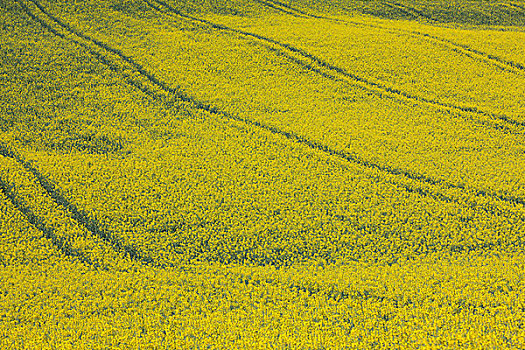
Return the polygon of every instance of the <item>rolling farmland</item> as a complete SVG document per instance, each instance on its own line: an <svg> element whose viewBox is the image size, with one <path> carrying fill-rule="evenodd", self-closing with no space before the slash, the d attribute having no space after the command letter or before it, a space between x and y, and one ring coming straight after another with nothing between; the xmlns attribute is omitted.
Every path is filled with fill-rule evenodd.
<svg viewBox="0 0 525 350"><path fill-rule="evenodd" d="M525 349L525 55L525 1L423 0L107 0L0 0L0 348L5 349L470 349Z"/></svg>

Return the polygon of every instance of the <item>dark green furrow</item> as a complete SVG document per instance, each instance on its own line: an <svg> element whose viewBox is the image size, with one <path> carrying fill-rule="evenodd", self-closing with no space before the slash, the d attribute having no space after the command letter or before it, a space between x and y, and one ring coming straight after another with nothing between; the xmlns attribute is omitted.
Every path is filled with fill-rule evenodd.
<svg viewBox="0 0 525 350"><path fill-rule="evenodd" d="M103 229L101 224L94 218L91 217L66 198L61 192L59 188L50 181L28 162L23 159L5 146L0 144L0 155L6 157L13 159L27 171L32 174L41 186L56 204L65 209L70 213L72 219L76 221L81 227L83 227L92 235L100 238L111 245L116 251L123 252L132 259L148 264L153 263L153 261L150 257L144 256L136 248L124 244L119 239ZM44 232L49 237L53 239L54 235L50 228L46 228L42 220L37 217L27 208L22 205L13 195L6 183L0 184L6 194L17 208L28 217L31 223ZM82 254L78 251L77 255ZM63 243L58 242L59 245Z"/></svg>
<svg viewBox="0 0 525 350"><path fill-rule="evenodd" d="M417 31L402 30L394 28L387 28L382 26L345 20L323 16L314 15L278 1L270 0L256 0L265 5L295 16L322 19L348 24L360 27L365 27L386 30L395 33L401 33L418 37L444 44L453 46L452 50L457 53L464 55L473 59L480 59L472 54L478 55L486 62L493 64L497 67L505 66L508 71L516 73L525 73L525 66L520 63L504 59L498 56L474 49L467 45L455 42L451 40ZM404 11L409 14L425 18L432 22L436 22L431 17L418 10L399 3L384 2L385 5ZM276 7L281 5L285 10Z"/></svg>

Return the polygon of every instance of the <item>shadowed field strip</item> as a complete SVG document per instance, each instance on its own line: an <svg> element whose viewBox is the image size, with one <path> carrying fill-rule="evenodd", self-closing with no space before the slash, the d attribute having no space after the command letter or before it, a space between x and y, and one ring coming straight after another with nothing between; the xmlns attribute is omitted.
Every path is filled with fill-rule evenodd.
<svg viewBox="0 0 525 350"><path fill-rule="evenodd" d="M406 5L395 2L384 1L383 4L393 9L396 9L403 13L416 18L423 18L431 22L437 22L435 19L428 15L416 9Z"/></svg>
<svg viewBox="0 0 525 350"><path fill-rule="evenodd" d="M271 0L257 0L255 1L267 7L269 7L283 13L290 14L296 17L308 18L325 19L334 20L328 17L316 15L306 12L283 3L279 1Z"/></svg>
<svg viewBox="0 0 525 350"><path fill-rule="evenodd" d="M313 16L300 12L296 10L291 10L281 6L279 4L268 1L262 0L254 0L257 2L267 7L269 7L282 13L284 13L296 17L305 18L309 18Z"/></svg>
<svg viewBox="0 0 525 350"><path fill-rule="evenodd" d="M457 189L471 195L491 198L495 200L525 206L525 199L507 194L498 194L487 190L475 188L467 185L452 183L443 179L438 179L415 173L408 170L394 168L378 164L362 159L357 155L333 149L316 141L307 139L302 136L290 131L285 131L273 126L264 124L258 121L231 114L210 105L196 100L177 89L173 89L150 73L132 59L116 49L77 31L50 14L39 4L35 1L31 0L40 11L63 29L66 33L60 33L43 20L35 15L21 0L16 0L27 14L55 34L63 38L68 34L68 39L85 48L103 63L125 77L127 82L136 87L153 98L163 101L170 95L185 102L190 103L193 107L207 112L251 125L282 136L292 141L308 146L308 147L373 170L378 170L391 175L400 176L422 183L444 188ZM391 182L405 190L418 193L422 195L429 196L441 201L458 201L449 197L419 188L415 188L396 182ZM464 203L473 207L481 207L488 212L501 212L489 206L472 203ZM93 49L93 45L111 54L120 62L116 63L108 57ZM69 38L69 35L73 35L85 42ZM122 64L128 66L123 68Z"/></svg>
<svg viewBox="0 0 525 350"><path fill-rule="evenodd" d="M274 0L258 0L262 4L288 14L298 17L319 19L323 19L346 24L358 27L364 27L378 29L392 33L408 35L417 38L422 38L431 43L446 47L457 53L495 66L506 71L517 73L521 75L525 75L525 67L523 64L509 60L472 48L467 45L434 35L413 30L406 30L398 28L394 28L373 24L356 21L345 20L331 17L313 15L301 10ZM402 10L410 15L418 17L422 16L432 22L436 22L429 17L421 13L420 11L411 13L406 5L385 2L385 5Z"/></svg>

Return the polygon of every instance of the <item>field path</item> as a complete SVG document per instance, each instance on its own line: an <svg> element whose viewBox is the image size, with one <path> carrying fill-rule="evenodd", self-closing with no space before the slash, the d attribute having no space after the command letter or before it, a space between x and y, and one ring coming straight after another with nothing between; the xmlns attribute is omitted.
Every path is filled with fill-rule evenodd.
<svg viewBox="0 0 525 350"><path fill-rule="evenodd" d="M11 182L0 177L0 188L18 210L26 216L29 222L42 232L46 238L51 239L54 245L65 254L77 258L85 264L106 268L103 264L108 262L96 262L95 254L88 254L82 250L98 250L97 246L106 245L116 252L121 253L133 260L146 264L154 263L150 257L144 256L136 249L123 243L116 237L103 229L101 224L95 219L89 216L70 201L61 193L60 189L51 182L34 167L11 149L4 145L0 145L0 157L4 157L10 165L14 174L21 173L20 177L15 175ZM56 217L67 217L70 222L57 224L55 219L47 219L36 212L46 202L46 216ZM88 244L88 248L75 249L68 240L73 239L75 235L82 236L87 239L82 239L84 244ZM15 187L28 188L34 187L28 200L15 191ZM34 180L30 182L23 180L25 178ZM95 241L90 240L95 237Z"/></svg>

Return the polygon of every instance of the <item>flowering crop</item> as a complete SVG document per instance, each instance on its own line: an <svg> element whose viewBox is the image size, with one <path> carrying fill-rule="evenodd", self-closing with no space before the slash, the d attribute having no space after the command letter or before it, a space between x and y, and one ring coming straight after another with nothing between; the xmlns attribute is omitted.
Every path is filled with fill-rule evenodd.
<svg viewBox="0 0 525 350"><path fill-rule="evenodd" d="M438 11L440 2L370 2L363 6L344 1L164 1L160 0L62 1L12 0L1 2L0 99L0 339L1 348L356 348L516 348L525 342L522 233L525 229L525 88L525 59L518 1L502 2L495 13L514 14L511 28L472 25L510 25L502 18L469 17L462 13L451 27L449 14ZM462 4L471 14L484 13L484 4Z"/></svg>

